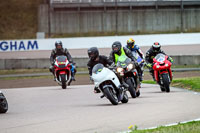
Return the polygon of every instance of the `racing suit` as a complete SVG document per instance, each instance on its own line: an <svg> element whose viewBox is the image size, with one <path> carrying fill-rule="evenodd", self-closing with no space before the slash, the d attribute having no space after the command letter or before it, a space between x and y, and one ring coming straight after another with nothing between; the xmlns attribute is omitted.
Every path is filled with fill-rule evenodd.
<svg viewBox="0 0 200 133"><path fill-rule="evenodd" d="M130 58L134 63L135 66L138 73L141 73L141 69L138 64L136 59L135 58L132 54L130 50L124 47L122 47L121 50L121 55L118 55L112 51L111 52L109 57L111 61L112 59L113 63L114 61L116 65L117 62L119 60L115 57L118 57L124 54ZM119 77L120 81L124 84L126 85L124 86L127 86L125 82L123 81L124 80ZM138 79L137 82L139 85L139 79L137 78Z"/></svg>
<svg viewBox="0 0 200 133"><path fill-rule="evenodd" d="M154 48L150 48L146 53L145 60L147 64L147 66L149 69L149 71L155 81L154 72L154 71L152 67L153 67L153 59L157 54L161 53L165 55L166 55L164 51L160 50L158 52L154 52L153 49ZM173 63L173 59L169 56L168 55L168 60Z"/></svg>
<svg viewBox="0 0 200 133"><path fill-rule="evenodd" d="M144 55L142 51L141 50L138 45L134 45L134 47L133 48L129 48L127 44L126 47L126 48L130 50L135 58L136 58L137 61L138 57L138 54L143 61L144 59ZM143 69L141 68L143 68L143 64L141 64L142 66L140 66L141 72L140 74L139 72L139 77L141 82L143 79L142 80L143 73Z"/></svg>
<svg viewBox="0 0 200 133"><path fill-rule="evenodd" d="M97 58L99 59L93 60L90 59L87 64L89 72L90 78L91 81L92 79L91 78L92 74L92 70L95 65L99 63L100 63L104 65L104 67L111 66L113 64L114 64L111 60L110 61L108 57L107 59L107 57L103 55L99 55ZM95 87L94 90L95 93L100 93L100 90L99 89Z"/></svg>

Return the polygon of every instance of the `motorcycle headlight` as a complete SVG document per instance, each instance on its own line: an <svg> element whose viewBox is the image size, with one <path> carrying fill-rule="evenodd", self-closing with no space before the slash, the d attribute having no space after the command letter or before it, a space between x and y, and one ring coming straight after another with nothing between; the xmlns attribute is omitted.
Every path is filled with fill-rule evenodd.
<svg viewBox="0 0 200 133"><path fill-rule="evenodd" d="M167 67L170 65L166 64L164 65Z"/></svg>
<svg viewBox="0 0 200 133"><path fill-rule="evenodd" d="M133 69L134 65L132 63L127 66L127 70L129 71Z"/></svg>
<svg viewBox="0 0 200 133"><path fill-rule="evenodd" d="M119 67L117 69L118 74L119 73L123 72L123 68Z"/></svg>
<svg viewBox="0 0 200 133"><path fill-rule="evenodd" d="M156 68L159 68L161 66L157 65Z"/></svg>

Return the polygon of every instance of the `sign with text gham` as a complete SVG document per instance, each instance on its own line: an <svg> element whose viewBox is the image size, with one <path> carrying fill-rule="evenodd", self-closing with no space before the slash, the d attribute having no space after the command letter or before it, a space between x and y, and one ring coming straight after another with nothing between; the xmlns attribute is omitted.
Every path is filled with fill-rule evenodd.
<svg viewBox="0 0 200 133"><path fill-rule="evenodd" d="M39 48L38 42L35 40L24 40L26 41L20 40L22 41L0 41L0 51L18 51L33 50L38 50Z"/></svg>

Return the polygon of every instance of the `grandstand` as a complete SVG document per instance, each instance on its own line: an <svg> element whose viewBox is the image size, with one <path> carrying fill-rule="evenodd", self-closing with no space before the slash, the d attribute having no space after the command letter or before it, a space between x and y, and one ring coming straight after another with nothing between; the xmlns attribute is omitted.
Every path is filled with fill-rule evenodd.
<svg viewBox="0 0 200 133"><path fill-rule="evenodd" d="M161 8L159 9L166 8L183 8L181 9L187 8L192 6L193 7L199 8L200 6L200 0L50 0L50 3L51 9L58 10L79 11L84 10L82 11L93 10L124 10L141 9L145 8L156 9Z"/></svg>
<svg viewBox="0 0 200 133"><path fill-rule="evenodd" d="M74 34L79 33L77 34L87 33L91 34L96 33L113 33L117 34L120 33L124 34L137 33L144 33L177 32L196 32L200 31L200 0L49 0L48 7L44 5L40 7L39 12L39 30L40 32L60 34L61 33Z"/></svg>

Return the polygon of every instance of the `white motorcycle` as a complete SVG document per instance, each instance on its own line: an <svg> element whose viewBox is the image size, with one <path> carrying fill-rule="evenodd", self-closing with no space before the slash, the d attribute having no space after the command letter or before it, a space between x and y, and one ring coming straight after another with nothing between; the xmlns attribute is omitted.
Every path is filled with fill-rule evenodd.
<svg viewBox="0 0 200 133"><path fill-rule="evenodd" d="M100 97L103 98L105 96L113 105L117 105L120 101L123 103L127 103L128 101L128 96L126 92L127 90L123 87L122 87L118 78L115 73L111 70L103 66L103 64L97 64L93 67L92 72L92 76L91 78L93 79L95 86L96 87L100 89L100 91L104 94Z"/></svg>
<svg viewBox="0 0 200 133"><path fill-rule="evenodd" d="M0 113L6 113L8 109L8 104L6 99L3 93L0 91Z"/></svg>

